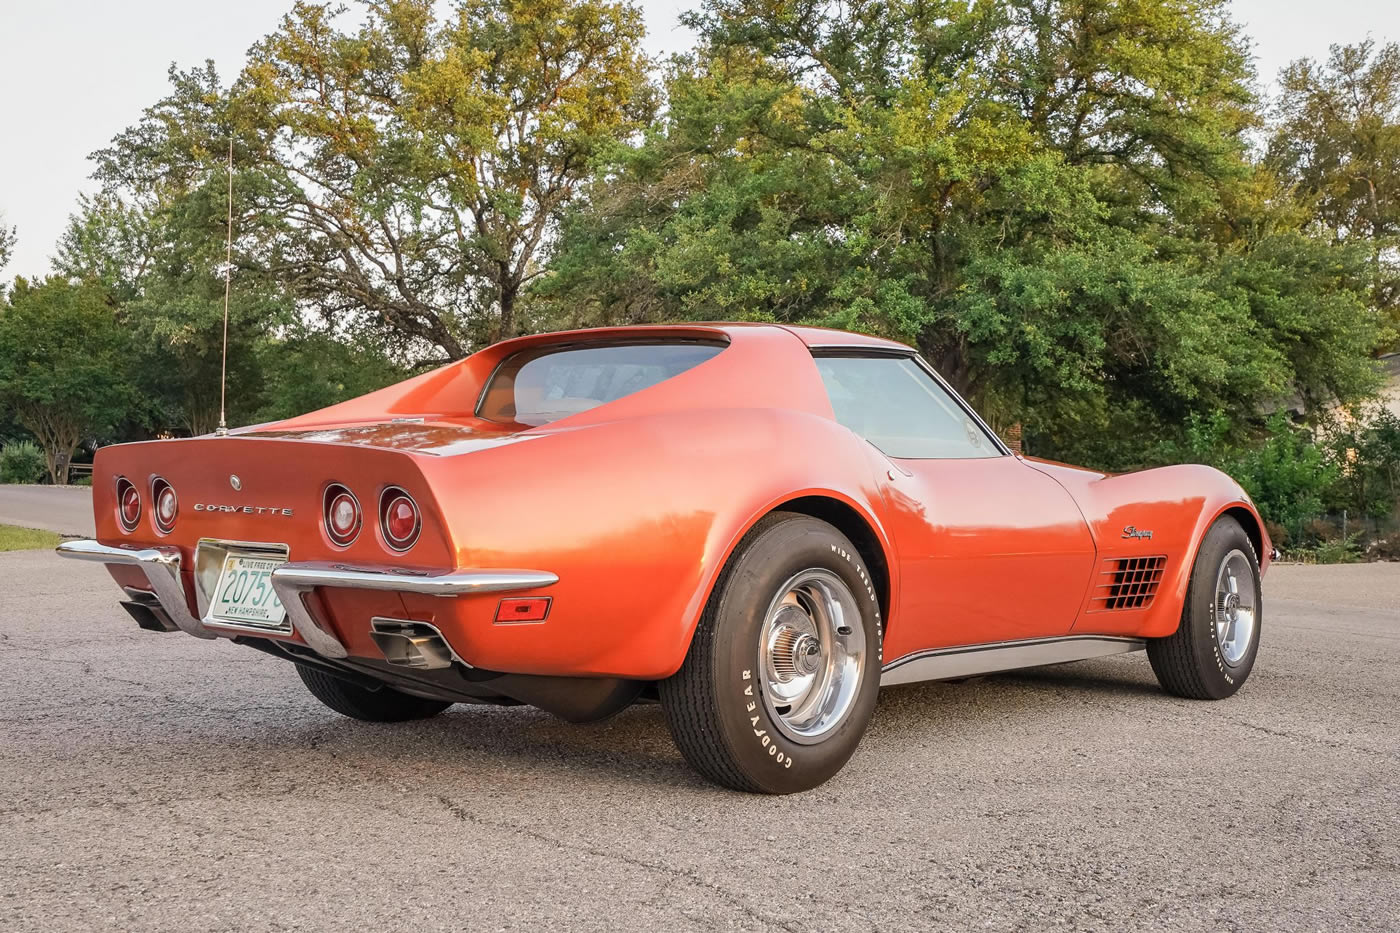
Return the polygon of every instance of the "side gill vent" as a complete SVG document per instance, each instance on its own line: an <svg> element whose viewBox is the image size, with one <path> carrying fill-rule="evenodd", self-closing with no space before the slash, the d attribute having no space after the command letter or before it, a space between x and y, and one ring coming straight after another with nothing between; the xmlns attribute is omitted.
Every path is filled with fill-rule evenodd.
<svg viewBox="0 0 1400 933"><path fill-rule="evenodd" d="M1091 602L1091 610L1125 610L1146 608L1151 604L1163 575L1166 559L1163 555L1150 557L1118 558L1106 560Z"/></svg>

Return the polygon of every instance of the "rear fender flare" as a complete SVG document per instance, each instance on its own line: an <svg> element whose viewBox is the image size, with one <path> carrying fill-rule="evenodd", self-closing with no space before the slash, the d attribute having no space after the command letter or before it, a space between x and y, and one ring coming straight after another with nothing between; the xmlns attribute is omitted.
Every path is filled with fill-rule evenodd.
<svg viewBox="0 0 1400 933"><path fill-rule="evenodd" d="M767 515L791 507L795 511L828 521L851 537L841 526L811 508L811 502L827 502L837 508L844 508L852 520L860 522L869 536L865 543L853 540L871 576L881 610L880 628L885 633L896 614L896 595L898 591L898 565L892 543L872 509L852 496L829 487L813 487L778 496L746 511L743 521L729 523L721 531L718 522L710 540L723 542L723 547L706 549L719 557L711 562L697 599L690 608L686 622L684 645L687 652L704 610L712 598L723 570L733 558L750 530Z"/></svg>

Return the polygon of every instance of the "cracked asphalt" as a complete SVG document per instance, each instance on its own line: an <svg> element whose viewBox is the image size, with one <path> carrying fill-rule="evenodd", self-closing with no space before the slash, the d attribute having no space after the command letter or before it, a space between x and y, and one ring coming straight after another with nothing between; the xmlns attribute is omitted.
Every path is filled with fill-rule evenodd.
<svg viewBox="0 0 1400 933"><path fill-rule="evenodd" d="M1184 702L1161 694L1141 653L972 681L887 689L861 750L835 781L804 795L768 799L714 789L693 776L673 749L658 707L637 707L601 725L571 726L531 710L458 707L430 721L391 727L350 722L317 705L286 664L231 644L139 631L116 605L117 590L99 566L66 563L45 552L0 554L0 928L6 931L619 930L1400 930L1400 565L1274 568L1266 582L1264 641L1253 676L1239 696L1221 703Z"/></svg>

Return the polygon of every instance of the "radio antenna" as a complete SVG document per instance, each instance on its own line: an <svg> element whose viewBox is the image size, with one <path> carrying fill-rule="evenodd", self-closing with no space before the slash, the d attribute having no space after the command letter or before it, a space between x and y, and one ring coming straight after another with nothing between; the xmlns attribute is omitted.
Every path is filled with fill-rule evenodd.
<svg viewBox="0 0 1400 933"><path fill-rule="evenodd" d="M229 306L231 283L231 262L233 187L233 138L230 132L227 165L227 219L226 242L225 285L223 312L223 328L221 358L220 412L216 436L226 436L228 432L226 417L226 392Z"/></svg>

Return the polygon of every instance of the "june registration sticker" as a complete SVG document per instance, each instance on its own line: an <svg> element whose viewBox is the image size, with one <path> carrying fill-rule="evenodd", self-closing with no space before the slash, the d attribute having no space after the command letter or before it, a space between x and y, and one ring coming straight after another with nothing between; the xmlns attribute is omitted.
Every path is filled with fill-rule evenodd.
<svg viewBox="0 0 1400 933"><path fill-rule="evenodd" d="M225 558L209 614L212 618L235 622L273 627L280 625L285 617L285 610L272 586L272 573L284 561L233 553L229 553Z"/></svg>

